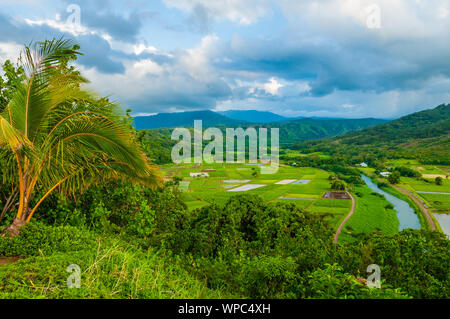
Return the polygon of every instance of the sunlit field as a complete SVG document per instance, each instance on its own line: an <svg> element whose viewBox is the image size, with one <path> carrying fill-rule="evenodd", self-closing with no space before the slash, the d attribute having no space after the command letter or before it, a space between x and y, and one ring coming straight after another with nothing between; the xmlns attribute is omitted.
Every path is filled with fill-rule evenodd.
<svg viewBox="0 0 450 319"><path fill-rule="evenodd" d="M349 211L352 202L348 200L326 199L321 197L330 189L329 173L319 169L308 167L292 167L285 165L281 165L277 173L264 175L260 173L259 165L245 164L215 164L178 164L163 165L162 170L165 178L172 178L176 176L182 178L178 189L183 193L183 198L191 211L215 202L221 204L225 203L230 197L240 193L246 193L258 195L267 202L290 202L310 212L322 215L332 224L336 226ZM239 192L229 191L242 186L254 184L265 185L256 189ZM210 177L191 177L189 173L198 173L203 171L207 172ZM284 181L292 182L288 184L276 184ZM306 184L294 184L299 180Z"/></svg>

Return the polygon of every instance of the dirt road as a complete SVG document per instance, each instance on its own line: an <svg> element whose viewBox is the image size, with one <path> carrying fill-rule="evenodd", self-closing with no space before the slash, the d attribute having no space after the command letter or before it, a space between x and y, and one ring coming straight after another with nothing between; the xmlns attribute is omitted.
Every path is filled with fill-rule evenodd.
<svg viewBox="0 0 450 319"><path fill-rule="evenodd" d="M348 194L352 201L352 206L351 210L347 216L345 218L337 230L337 231L334 237L334 243L337 243L338 241L339 236L345 224L348 220L353 214L355 209L355 205L356 205L354 197L346 190L347 194Z"/></svg>
<svg viewBox="0 0 450 319"><path fill-rule="evenodd" d="M429 211L419 199L413 194L409 191L399 186L391 184L388 184L410 198L412 200L417 204L424 214L432 230L436 230L436 226L433 219L432 219L430 214Z"/></svg>

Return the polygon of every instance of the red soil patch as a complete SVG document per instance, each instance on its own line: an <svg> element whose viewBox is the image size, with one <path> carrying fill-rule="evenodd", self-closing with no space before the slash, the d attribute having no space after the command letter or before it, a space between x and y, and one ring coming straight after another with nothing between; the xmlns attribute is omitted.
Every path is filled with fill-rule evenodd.
<svg viewBox="0 0 450 319"><path fill-rule="evenodd" d="M333 199L337 199L350 200L350 199L349 195L345 192L328 192L324 194L322 198Z"/></svg>
<svg viewBox="0 0 450 319"><path fill-rule="evenodd" d="M19 260L20 259L22 258L18 257L0 257L0 265L10 264L15 262Z"/></svg>

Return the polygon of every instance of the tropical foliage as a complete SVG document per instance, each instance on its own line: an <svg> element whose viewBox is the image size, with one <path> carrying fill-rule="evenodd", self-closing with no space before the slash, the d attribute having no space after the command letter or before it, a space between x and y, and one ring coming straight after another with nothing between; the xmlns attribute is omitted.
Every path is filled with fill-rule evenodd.
<svg viewBox="0 0 450 319"><path fill-rule="evenodd" d="M23 229L21 237L0 238L0 256L16 256L21 258L18 262L0 267L0 297L12 298L20 293L22 297L73 298L348 298L449 298L450 278L448 272L450 265L450 242L438 232L406 230L394 235L387 235L379 232L360 238L350 244L332 244L333 229L319 216L305 212L291 204L266 204L259 197L247 195L235 196L223 205L212 205L189 213L180 200L177 190L170 184L150 192L144 187L122 183L92 187L83 203L63 202L56 199L47 202L46 210L48 214L40 215ZM70 264L78 264L83 272L81 289L66 289L66 267ZM371 289L366 286L367 268L371 264L378 264L381 270L382 289ZM63 218L55 213L73 209L79 212L72 218ZM131 196L128 208L122 199ZM83 220L83 211L87 211L87 220Z"/></svg>
<svg viewBox="0 0 450 319"><path fill-rule="evenodd" d="M67 194L73 194L77 190L84 190L91 182L97 182L104 178L116 178L124 176L132 180L152 185L158 182L156 171L150 164L129 128L124 122L119 107L107 99L96 97L82 86L87 82L73 66L69 66L69 62L75 59L80 54L79 47L66 40L53 40L26 46L21 58L21 67L24 71L23 80L14 82L14 94L8 94L5 107L0 116L0 140L3 181L11 183L13 188L12 197L18 196L18 206L16 218L10 230L14 233L18 227L29 221L43 201L56 189ZM38 197L37 190L43 192Z"/></svg>

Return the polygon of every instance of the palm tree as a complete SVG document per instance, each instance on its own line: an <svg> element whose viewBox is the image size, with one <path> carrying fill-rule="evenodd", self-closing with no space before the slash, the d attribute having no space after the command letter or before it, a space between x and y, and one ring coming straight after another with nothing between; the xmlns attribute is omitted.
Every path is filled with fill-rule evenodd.
<svg viewBox="0 0 450 319"><path fill-rule="evenodd" d="M89 184L109 178L125 178L142 183L150 187L159 185L160 179L157 169L150 164L121 113L121 107L104 98L98 98L83 88L87 81L72 67L68 67L68 62L80 54L79 47L67 40L55 39L26 46L19 62L23 65L26 75L12 98L0 114L0 154L3 181L14 185L15 192L10 196L18 196L17 214L12 224L5 231L16 236L20 227L29 222L39 206L48 196L56 190L68 195L84 190Z"/></svg>

